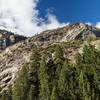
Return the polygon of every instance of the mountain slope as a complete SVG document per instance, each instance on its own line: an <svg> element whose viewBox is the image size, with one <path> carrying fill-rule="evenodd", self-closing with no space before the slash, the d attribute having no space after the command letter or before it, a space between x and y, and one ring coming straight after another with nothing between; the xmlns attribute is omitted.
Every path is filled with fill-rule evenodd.
<svg viewBox="0 0 100 100"><path fill-rule="evenodd" d="M66 42L77 39L82 39L84 40L89 38L93 38L100 37L100 29L98 29L92 26L86 25L88 24L80 23L74 23L72 24L71 24L62 28L55 29L53 30L49 30L45 31L40 34L33 37L33 40L36 44L41 45L45 44L45 46L49 44L60 42Z"/></svg>
<svg viewBox="0 0 100 100"><path fill-rule="evenodd" d="M8 47L3 51L0 54L0 89L2 92L2 89L7 87L8 85L9 84L13 82L13 81L16 77L18 71L24 64L25 63L30 61L30 56L32 52L32 47L35 43L37 45L41 56L42 55L45 53L49 54L50 53L51 53L53 57L54 52L55 44L57 44L61 45L64 51L65 57L67 57L71 60L73 59L74 53L75 52L76 52L83 48L82 47L86 39L91 38L93 38L100 37L100 30L92 26L87 25L82 23L75 23L73 24L72 24L62 28L57 28L59 29L45 31L40 34L34 36L23 41L17 43L13 45ZM82 40L77 40L77 39L81 39Z"/></svg>

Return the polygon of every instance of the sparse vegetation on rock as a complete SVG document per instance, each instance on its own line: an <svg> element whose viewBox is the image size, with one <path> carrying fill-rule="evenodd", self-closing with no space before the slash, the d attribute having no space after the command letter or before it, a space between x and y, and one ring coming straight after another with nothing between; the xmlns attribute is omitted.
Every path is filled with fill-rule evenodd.
<svg viewBox="0 0 100 100"><path fill-rule="evenodd" d="M62 28L61 28L53 30L49 30L42 33L26 39L6 48L0 54L0 91L2 95L1 100L54 100L99 100L100 98L100 76L99 72L100 68L100 54L99 45L100 30L92 26L87 25L82 23L75 23Z"/></svg>

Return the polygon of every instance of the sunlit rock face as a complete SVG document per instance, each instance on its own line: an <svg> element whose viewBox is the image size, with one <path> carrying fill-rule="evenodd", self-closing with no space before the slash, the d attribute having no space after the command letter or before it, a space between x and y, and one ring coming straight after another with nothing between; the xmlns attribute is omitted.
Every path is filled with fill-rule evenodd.
<svg viewBox="0 0 100 100"><path fill-rule="evenodd" d="M93 38L100 37L100 29L98 29L92 26L82 23L74 23L69 25L68 25L65 27L52 30L48 30L43 32L40 34L33 37L34 38L34 42L39 45L48 46L48 44L60 42L66 42L77 39L82 39L84 40L89 38Z"/></svg>
<svg viewBox="0 0 100 100"><path fill-rule="evenodd" d="M1 92L2 88L5 88L9 82L13 79L14 75L13 75L16 71L17 73L17 68L12 66L16 66L17 63L11 62L14 60L12 59L16 60L17 59L13 58L14 57L14 53L13 55L11 54L12 50L12 47L11 50L9 46L13 45L21 41L26 39L26 37L19 35L17 35L11 32L9 32L5 30L0 30L0 90ZM16 47L13 47L13 49L16 49Z"/></svg>
<svg viewBox="0 0 100 100"><path fill-rule="evenodd" d="M7 86L13 82L16 77L16 75L18 71L25 63L30 61L30 58L32 45L28 45L27 41L25 40L26 41L22 41L15 44L11 46L9 46L4 50L0 53L0 93L4 88L5 90Z"/></svg>

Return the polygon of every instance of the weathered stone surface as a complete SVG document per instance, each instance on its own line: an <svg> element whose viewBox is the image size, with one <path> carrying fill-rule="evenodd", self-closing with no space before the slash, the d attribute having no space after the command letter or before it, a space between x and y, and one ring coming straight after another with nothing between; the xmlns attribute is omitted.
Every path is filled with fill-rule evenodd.
<svg viewBox="0 0 100 100"><path fill-rule="evenodd" d="M10 46L22 40L25 40L27 38L23 36L20 36L20 35L15 35L12 33L5 30L0 30L0 92L2 90L2 88L5 88L8 84L14 78L15 74L17 72L18 69L17 68L16 65L22 65L24 63L22 60L21 64L17 64L18 61L16 62L16 57L15 57L15 54L16 54L16 56L18 56L19 58L17 58L18 59L21 61L19 58L22 56L20 54L17 54L14 52L14 49L16 51L16 46L18 49L19 47L17 47L17 44L15 46L9 47ZM20 58L23 59L23 58ZM22 53L20 52L20 53ZM7 47L8 47L8 48ZM7 49L6 48L7 48ZM6 49L6 50L5 49ZM18 51L18 50L17 50ZM24 54L24 53L23 53ZM14 62L15 61L15 62ZM15 62L16 62L16 63ZM14 66L14 67L13 67Z"/></svg>
<svg viewBox="0 0 100 100"><path fill-rule="evenodd" d="M29 45L28 46L27 41L23 41L23 42L16 43L16 44L11 46L7 48L3 51L2 52L0 55L0 90L1 92L4 87L5 89L7 85L11 83L12 83L15 78L18 71L24 64L25 62L29 62L30 60L31 50L32 46L31 44Z"/></svg>
<svg viewBox="0 0 100 100"><path fill-rule="evenodd" d="M100 37L100 29L98 29L92 26L87 25L83 23L74 23L72 24L71 24L65 27L52 30L48 30L43 32L40 34L33 37L33 41L37 44L42 46L43 45L45 46L46 45L59 42L65 42L81 38L81 39L85 40L83 39L91 38Z"/></svg>

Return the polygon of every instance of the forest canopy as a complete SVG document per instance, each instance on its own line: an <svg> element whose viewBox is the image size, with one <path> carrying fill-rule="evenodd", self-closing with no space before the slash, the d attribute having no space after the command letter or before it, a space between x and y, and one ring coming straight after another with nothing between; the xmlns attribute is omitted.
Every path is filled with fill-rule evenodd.
<svg viewBox="0 0 100 100"><path fill-rule="evenodd" d="M67 59L64 56L63 50L62 49L60 45L56 45L55 54L55 58L52 57L52 54L47 61L47 59L45 54L41 57L38 50L36 46L33 48L33 52L31 56L31 61L30 63L26 63L18 73L18 77L16 79L14 83L14 86L9 85L7 90L4 90L2 94L1 100L100 100L100 51L96 49L93 45L90 44L83 46L83 50L82 54L78 53L78 51L75 55L75 63L71 62Z"/></svg>

